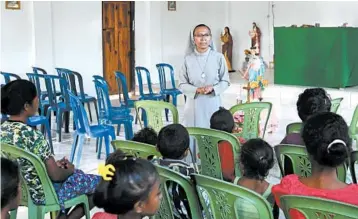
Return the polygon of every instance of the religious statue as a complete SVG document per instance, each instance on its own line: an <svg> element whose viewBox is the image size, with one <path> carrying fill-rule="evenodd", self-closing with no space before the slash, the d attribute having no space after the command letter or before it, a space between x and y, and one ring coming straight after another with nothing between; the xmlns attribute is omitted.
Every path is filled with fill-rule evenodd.
<svg viewBox="0 0 358 219"><path fill-rule="evenodd" d="M251 37L251 47L254 48L255 48L255 54L261 55L260 54L260 48L261 44L260 46L261 31L259 27L258 28L255 22L253 24L253 28L250 32L249 30L249 34Z"/></svg>
<svg viewBox="0 0 358 219"><path fill-rule="evenodd" d="M221 36L221 40L223 43L222 48L222 52L226 60L227 65L229 72L233 72L236 71L232 69L232 58L233 40L230 31L229 27L225 27L224 32Z"/></svg>

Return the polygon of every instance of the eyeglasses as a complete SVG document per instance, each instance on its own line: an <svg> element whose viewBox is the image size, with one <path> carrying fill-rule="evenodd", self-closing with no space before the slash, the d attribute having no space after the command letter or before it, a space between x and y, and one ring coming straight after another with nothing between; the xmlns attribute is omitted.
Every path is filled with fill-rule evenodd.
<svg viewBox="0 0 358 219"><path fill-rule="evenodd" d="M212 35L208 33L209 34L195 34L194 37L201 38L208 38Z"/></svg>

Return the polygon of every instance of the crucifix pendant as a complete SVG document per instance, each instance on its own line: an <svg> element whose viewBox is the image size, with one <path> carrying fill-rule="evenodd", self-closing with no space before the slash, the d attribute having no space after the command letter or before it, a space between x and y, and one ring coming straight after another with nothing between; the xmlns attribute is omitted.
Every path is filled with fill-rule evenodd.
<svg viewBox="0 0 358 219"><path fill-rule="evenodd" d="M201 77L204 78L206 77L205 73L203 72L202 71Z"/></svg>

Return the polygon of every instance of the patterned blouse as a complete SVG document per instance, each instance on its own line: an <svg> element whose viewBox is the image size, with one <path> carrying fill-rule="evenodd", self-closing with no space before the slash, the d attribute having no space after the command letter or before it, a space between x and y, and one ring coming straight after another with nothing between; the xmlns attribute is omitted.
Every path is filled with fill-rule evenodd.
<svg viewBox="0 0 358 219"><path fill-rule="evenodd" d="M5 121L1 126L1 142L9 144L15 145L38 156L44 162L52 156L51 150L44 136L40 131L36 130L29 126L21 122L15 121ZM37 204L44 204L45 200L44 192L39 178L35 169L33 165L29 161L20 158L18 161L21 168L20 167L21 172L25 179L27 183L28 188L33 201Z"/></svg>

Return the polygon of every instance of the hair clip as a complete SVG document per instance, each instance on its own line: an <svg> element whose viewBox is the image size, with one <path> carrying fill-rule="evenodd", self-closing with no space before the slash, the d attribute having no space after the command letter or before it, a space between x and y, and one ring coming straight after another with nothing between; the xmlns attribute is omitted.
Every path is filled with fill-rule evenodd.
<svg viewBox="0 0 358 219"><path fill-rule="evenodd" d="M109 181L113 179L112 178L111 176L114 176L115 168L112 164L106 164L108 165L100 164L98 168L98 171L99 173L105 181Z"/></svg>
<svg viewBox="0 0 358 219"><path fill-rule="evenodd" d="M342 145L347 146L345 142L343 140L339 139L336 139L334 140L329 144L327 148L327 152L329 153L329 149L333 146L332 145L339 143L344 144Z"/></svg>

